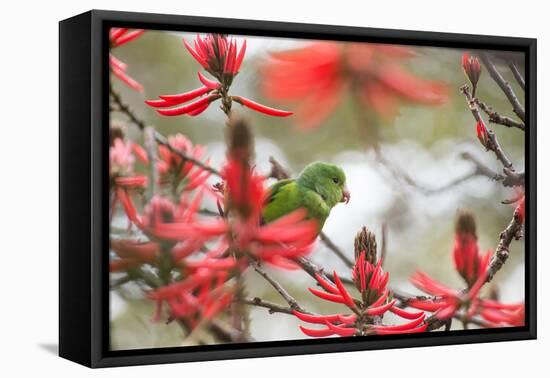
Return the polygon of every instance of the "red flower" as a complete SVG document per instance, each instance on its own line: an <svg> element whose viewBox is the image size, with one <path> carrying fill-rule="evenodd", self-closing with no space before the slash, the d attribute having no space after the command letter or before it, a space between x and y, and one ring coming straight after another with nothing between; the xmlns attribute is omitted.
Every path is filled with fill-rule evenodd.
<svg viewBox="0 0 550 378"><path fill-rule="evenodd" d="M159 179L161 184L171 184L176 192L182 189L186 191L190 191L204 185L210 176L210 172L196 165L190 161L185 161L180 155L172 150L178 151L188 156L198 160L202 159L205 151L204 147L200 145L193 146L190 140L181 134L177 134L168 138L168 146L164 145L159 145L159 159L157 163L157 170L159 174ZM209 164L207 160L205 164Z"/></svg>
<svg viewBox="0 0 550 378"><path fill-rule="evenodd" d="M364 107L384 118L392 118L397 112L398 104L402 101L432 105L439 104L447 100L446 89L439 83L426 81L413 75L400 66L397 61L406 59L414 55L411 49L398 46L360 43L316 42L301 48L272 54L272 59L263 66L263 87L266 97L274 100L299 102L298 113L300 126L307 128L315 127L332 113L341 101L347 88L357 89Z"/></svg>
<svg viewBox="0 0 550 378"><path fill-rule="evenodd" d="M465 73L467 77L470 81L472 85L473 89L473 97L475 97L475 93L477 86L481 73L481 66L478 58L474 56L470 56L468 53L464 53L462 59L462 66Z"/></svg>
<svg viewBox="0 0 550 378"><path fill-rule="evenodd" d="M484 267L490 257L490 251L485 255L480 255L477 239L475 220L473 214L467 211L461 210L457 218L455 228L455 239L453 249L453 256L456 271L461 275L469 287L472 287L478 279L484 275L483 271Z"/></svg>
<svg viewBox="0 0 550 378"><path fill-rule="evenodd" d="M132 240L110 240L110 248L116 253L119 259L110 261L110 271L113 272L124 271L143 264L154 264L159 255L160 251L159 244L151 242L140 243Z"/></svg>
<svg viewBox="0 0 550 378"><path fill-rule="evenodd" d="M520 305L508 305L492 300L480 298L479 293L485 283L492 253L489 249L484 255L479 252L477 240L475 220L472 213L465 211L460 211L457 217L455 232L455 240L453 248L453 256L456 270L462 277L467 285L467 289L460 291L449 287L435 280L422 272L416 272L411 278L411 282L419 289L431 295L433 299L413 299L408 301L409 306L435 313L438 319L448 319L456 315L460 309L464 311L462 318L467 320L479 314L486 322L486 327L518 324Z"/></svg>
<svg viewBox="0 0 550 378"><path fill-rule="evenodd" d="M328 301L345 305L350 312L331 315L314 315L293 311L293 314L301 320L309 323L324 325L325 328L317 329L312 329L299 326L303 333L312 337L324 337L332 335L346 336L380 334L390 334L424 332L427 326L424 322L425 316L423 312L410 313L395 306L395 300L391 300L390 293L388 287L389 274L383 271L380 260L375 266L366 259L366 254L363 250L359 255L353 270L353 279L356 287L361 295L361 299L354 298L348 291L335 271L334 274L334 283L319 274L316 275L317 282L324 290L309 288L310 292L320 298ZM388 311L411 321L400 325L375 324L375 319L383 317Z"/></svg>
<svg viewBox="0 0 550 378"><path fill-rule="evenodd" d="M143 92L143 86L138 82L126 74L127 65L116 58L113 54L109 54L109 59L110 69L113 74L131 88L139 92ZM126 28L111 28L109 34L111 49L125 44L139 37L144 33L143 29L130 30Z"/></svg>
<svg viewBox="0 0 550 378"><path fill-rule="evenodd" d="M227 113L233 101L261 113L273 116L287 117L293 113L265 106L240 96L229 96L228 91L239 71L246 51L246 39L239 50L236 40L221 34L208 34L204 39L198 34L192 46L184 40L185 47L194 58L215 80L208 79L199 71L198 76L202 86L188 92L172 95L160 95L159 99L144 101L150 106L156 108L159 115L172 116L184 115L197 116L206 110L212 102L222 99L222 106Z"/></svg>
<svg viewBox="0 0 550 378"><path fill-rule="evenodd" d="M173 319L177 318L182 320L188 328L193 329L202 324L210 320L223 311L232 303L233 299L234 288L225 284L228 278L228 274L222 270L203 269L198 270L181 281L160 288L153 291L149 292L148 297L157 302L157 311L154 318L158 321L161 317L162 307L163 303L167 303L169 307L169 318Z"/></svg>
<svg viewBox="0 0 550 378"><path fill-rule="evenodd" d="M147 177L140 175L135 175L133 169L135 159L134 154L138 156L141 160L147 156L141 147L131 142L124 142L121 138L116 138L110 148L109 158L110 164L110 177L117 186L129 188L142 187L146 186L147 182Z"/></svg>
<svg viewBox="0 0 550 378"><path fill-rule="evenodd" d="M201 204L203 191L199 191L190 202L185 192L178 206L166 198L155 196L145 208L143 215L139 215L131 198L125 190L119 191L117 195L129 219L154 240L174 243L173 256L180 258L185 257L198 249L207 241L220 238L220 246L208 254L204 264L213 264L212 259L217 259L230 246L238 248L243 257L248 256L284 268L296 267L292 260L297 257L308 254L312 249L317 233L317 221L307 219L307 211L300 209L268 224L261 224L260 215L267 190L264 186L264 178L255 174L249 169L236 168L241 162L229 161L223 171L226 183L228 202L242 209L247 208L246 213L238 211L233 219L223 218L212 220L203 220L198 218L197 213ZM248 196L241 194L246 192Z"/></svg>

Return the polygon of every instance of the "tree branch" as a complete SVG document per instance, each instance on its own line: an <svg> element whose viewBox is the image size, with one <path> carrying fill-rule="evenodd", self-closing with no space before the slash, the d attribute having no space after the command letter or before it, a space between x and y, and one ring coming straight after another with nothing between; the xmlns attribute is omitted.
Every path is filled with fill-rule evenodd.
<svg viewBox="0 0 550 378"><path fill-rule="evenodd" d="M270 314L277 313L283 313L287 314L292 315L294 310L292 307L286 307L272 302L266 301L258 297L252 298L246 298L242 300L242 303L255 306L260 307L266 308ZM300 312L311 313L303 310Z"/></svg>
<svg viewBox="0 0 550 378"><path fill-rule="evenodd" d="M290 308L301 312L306 312L298 303L294 297L287 292L282 285L261 268L257 262L250 262L255 271L263 277L281 296L285 301L289 304Z"/></svg>
<svg viewBox="0 0 550 378"><path fill-rule="evenodd" d="M507 260L510 254L509 250L512 240L518 240L522 237L521 233L523 224L520 220L516 210L510 222L504 231L502 231L499 237L499 242L496 248L489 266L485 283L490 282L494 277L496 273L500 270Z"/></svg>
<svg viewBox="0 0 550 378"><path fill-rule="evenodd" d="M509 60L508 65L514 76L514 77L522 89L525 90L525 80L523 76L520 72L516 65L511 60L510 62Z"/></svg>
<svg viewBox="0 0 550 378"><path fill-rule="evenodd" d="M323 232L321 232L319 236L320 236L320 240L338 257L342 260L347 267L353 267L354 263L351 259L349 259L341 249Z"/></svg>
<svg viewBox="0 0 550 378"><path fill-rule="evenodd" d="M518 128L525 131L525 126L524 124L506 116L501 115L495 111L489 106L482 101L476 98L474 100L482 111L486 113L489 117L489 122L501 125L512 128L513 127Z"/></svg>
<svg viewBox="0 0 550 378"><path fill-rule="evenodd" d="M493 130L487 128L488 141L487 142L486 148L494 152L498 160L502 163L505 168L513 169L512 161L507 157L501 147ZM480 113L476 102L470 93L468 86L464 84L460 89L464 95L467 101L470 110L476 122L482 122L483 124L483 119Z"/></svg>
<svg viewBox="0 0 550 378"><path fill-rule="evenodd" d="M522 121L525 122L525 111L523 107L517 97L511 86L503 77L497 69L493 62L487 53L481 53L480 57L491 77L496 83L500 88L505 95L512 106L513 110Z"/></svg>

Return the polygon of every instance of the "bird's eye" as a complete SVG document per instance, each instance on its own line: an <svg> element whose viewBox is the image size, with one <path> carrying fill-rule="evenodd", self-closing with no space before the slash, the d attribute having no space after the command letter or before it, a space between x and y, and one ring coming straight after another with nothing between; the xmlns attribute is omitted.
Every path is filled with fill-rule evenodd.
<svg viewBox="0 0 550 378"><path fill-rule="evenodd" d="M339 179L338 178L334 178L332 179L335 184L338 184L339 183Z"/></svg>

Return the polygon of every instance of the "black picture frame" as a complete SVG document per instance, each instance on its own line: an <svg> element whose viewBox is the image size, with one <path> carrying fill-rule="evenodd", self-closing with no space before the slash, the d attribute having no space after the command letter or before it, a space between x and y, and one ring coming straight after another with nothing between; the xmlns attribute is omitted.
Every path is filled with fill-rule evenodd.
<svg viewBox="0 0 550 378"><path fill-rule="evenodd" d="M60 22L59 89L60 164L59 287L59 356L90 367L101 367L257 357L458 344L534 339L536 335L536 81L536 39L365 28L154 14L93 10ZM108 282L107 255L108 245L108 158L108 31L109 26L202 32L218 32L249 35L373 42L425 46L517 51L525 53L526 63L526 198L527 212L525 241L526 291L526 325L522 327L392 336L266 342L188 347L109 351Z"/></svg>

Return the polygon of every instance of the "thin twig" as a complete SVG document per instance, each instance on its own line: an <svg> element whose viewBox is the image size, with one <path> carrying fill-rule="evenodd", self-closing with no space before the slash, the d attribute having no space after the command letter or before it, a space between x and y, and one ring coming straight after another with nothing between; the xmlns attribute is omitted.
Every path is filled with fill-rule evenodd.
<svg viewBox="0 0 550 378"><path fill-rule="evenodd" d="M513 127L518 128L525 131L525 125L521 122L519 122L509 117L500 115L499 113L495 111L489 106L485 103L477 98L474 98L475 102L478 104L479 108L489 116L489 122L501 125L512 128Z"/></svg>
<svg viewBox="0 0 550 378"><path fill-rule="evenodd" d="M525 80L523 76L520 72L518 68L515 64L514 62L510 61L509 60L508 65L514 76L514 77L522 89L525 90Z"/></svg>
<svg viewBox="0 0 550 378"><path fill-rule="evenodd" d="M380 255L380 259L383 265L386 260L388 239L387 223L383 223L381 227L381 240Z"/></svg>
<svg viewBox="0 0 550 378"><path fill-rule="evenodd" d="M487 53L481 53L480 56L491 77L496 83L500 88L505 95L512 106L513 110L522 121L525 122L525 111L511 86L503 77L497 69L490 57Z"/></svg>
<svg viewBox="0 0 550 378"><path fill-rule="evenodd" d="M503 151L493 130L487 127L488 140L486 144L486 148L494 152L498 160L502 163L505 168L513 169L512 163ZM463 85L460 89L467 101L470 110L476 122L484 122L476 102L472 96L467 85Z"/></svg>
<svg viewBox="0 0 550 378"><path fill-rule="evenodd" d="M320 240L338 257L342 260L347 267L352 267L354 264L354 262L346 256L344 252L323 232L321 232L319 236L320 236Z"/></svg>
<svg viewBox="0 0 550 378"><path fill-rule="evenodd" d="M289 305L293 309L297 310L301 312L306 312L298 303L294 297L287 292L282 285L261 268L259 264L253 261L251 264L256 272L262 276L281 296Z"/></svg>
<svg viewBox="0 0 550 378"><path fill-rule="evenodd" d="M277 313L283 313L293 315L294 309L290 307L286 307L272 302L266 301L258 297L252 298L246 298L241 301L244 303L250 305L266 308L270 314ZM311 313L306 311L305 311L305 313Z"/></svg>
<svg viewBox="0 0 550 378"><path fill-rule="evenodd" d="M149 126L145 128L144 132L145 136L145 145L149 162L152 162L149 171L149 184L146 198L149 200L155 195L156 191L156 185L158 181L156 164L157 158L156 152L157 150L156 141L154 136L155 132L154 128Z"/></svg>
<svg viewBox="0 0 550 378"><path fill-rule="evenodd" d="M515 239L517 240L521 238L522 224L516 209L510 222L504 231L502 231L499 237L499 242L496 248L489 266L487 274L486 282L490 282L494 277L495 274L500 270L507 260L510 254L510 248L511 242Z"/></svg>

